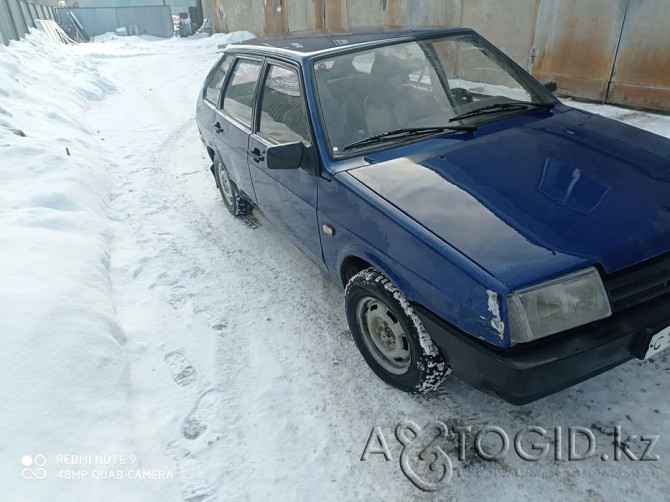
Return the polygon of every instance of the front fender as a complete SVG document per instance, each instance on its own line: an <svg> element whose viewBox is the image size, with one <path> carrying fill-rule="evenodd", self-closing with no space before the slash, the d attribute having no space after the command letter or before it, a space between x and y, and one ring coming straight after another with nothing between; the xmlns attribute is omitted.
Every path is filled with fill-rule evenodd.
<svg viewBox="0 0 670 502"><path fill-rule="evenodd" d="M408 217L360 185L343 171L330 181L319 180L319 227L332 226L333 235L322 234L322 247L324 261L331 275L341 284L340 273L344 260L353 256L366 261L386 275L409 301L423 306L466 333L499 347L509 347L509 337L503 323L505 314L502 299L507 292L504 285L474 265L443 242L430 241L430 234ZM341 176L349 176L344 184L337 181Z"/></svg>
<svg viewBox="0 0 670 502"><path fill-rule="evenodd" d="M394 262L390 257L380 254L370 247L359 244L343 247L338 254L336 269L333 271L338 283L343 287L347 286L342 280L342 274L345 261L352 259L358 259L366 262L384 274L390 280L391 280L402 293L407 296L406 292L411 290L411 286L404 274L399 274L400 264Z"/></svg>

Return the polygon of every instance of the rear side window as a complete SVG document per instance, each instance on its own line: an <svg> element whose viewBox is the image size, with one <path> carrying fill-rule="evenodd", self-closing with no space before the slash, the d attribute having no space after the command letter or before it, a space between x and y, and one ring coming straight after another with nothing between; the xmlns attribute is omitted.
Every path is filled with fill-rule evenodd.
<svg viewBox="0 0 670 502"><path fill-rule="evenodd" d="M225 57L209 80L205 90L205 100L214 106L218 106L222 88L227 73L232 63L233 58L229 57Z"/></svg>
<svg viewBox="0 0 670 502"><path fill-rule="evenodd" d="M253 111L253 103L257 84L262 64L258 61L240 59L234 69L224 94L223 109L245 125L251 128Z"/></svg>
<svg viewBox="0 0 670 502"><path fill-rule="evenodd" d="M260 126L260 132L278 143L286 143L300 141L310 143L310 138L306 113L303 102L298 74L295 70L279 66L271 65L265 81L262 98Z"/></svg>

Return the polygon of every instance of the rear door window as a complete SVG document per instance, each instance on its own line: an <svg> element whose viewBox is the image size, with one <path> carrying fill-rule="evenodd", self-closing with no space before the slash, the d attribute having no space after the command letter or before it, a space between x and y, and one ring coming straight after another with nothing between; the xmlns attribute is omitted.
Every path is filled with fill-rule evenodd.
<svg viewBox="0 0 670 502"><path fill-rule="evenodd" d="M227 74L234 59L230 57L224 57L219 66L208 81L205 91L205 100L215 107L218 107L222 88Z"/></svg>
<svg viewBox="0 0 670 502"><path fill-rule="evenodd" d="M225 91L223 102L223 110L228 113L240 122L250 128L252 123L253 113L253 104L258 80L262 65L261 61L243 59L239 59L236 64L231 77Z"/></svg>

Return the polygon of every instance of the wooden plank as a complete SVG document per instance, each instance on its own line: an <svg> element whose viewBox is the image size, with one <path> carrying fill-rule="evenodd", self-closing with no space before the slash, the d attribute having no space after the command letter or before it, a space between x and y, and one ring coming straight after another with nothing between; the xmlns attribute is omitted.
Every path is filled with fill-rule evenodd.
<svg viewBox="0 0 670 502"><path fill-rule="evenodd" d="M347 28L346 23L346 4L345 0L328 0L325 4L326 9L325 12L325 27L332 30L343 30Z"/></svg>
<svg viewBox="0 0 670 502"><path fill-rule="evenodd" d="M276 35L285 31L285 15L286 17L285 9L283 9L281 0L270 0L264 3L263 12L264 10L264 33L267 35Z"/></svg>
<svg viewBox="0 0 670 502"><path fill-rule="evenodd" d="M76 42L69 37L55 21L51 20L35 19L36 27L48 35L49 37L55 41L67 44L76 44Z"/></svg>

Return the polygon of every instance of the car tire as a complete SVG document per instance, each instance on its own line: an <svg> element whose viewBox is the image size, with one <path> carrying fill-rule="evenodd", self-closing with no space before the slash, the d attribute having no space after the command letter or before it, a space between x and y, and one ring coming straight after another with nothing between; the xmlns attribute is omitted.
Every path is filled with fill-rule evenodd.
<svg viewBox="0 0 670 502"><path fill-rule="evenodd" d="M231 180L225 167L222 163L217 162L214 166L214 170L217 186L220 192L224 202L227 208L233 216L242 216L248 213L251 209L250 205L240 194L236 186Z"/></svg>
<svg viewBox="0 0 670 502"><path fill-rule="evenodd" d="M451 372L449 365L435 345L407 300L387 277L374 268L369 268L352 276L345 289L345 306L347 319L354 341L371 369L383 380L392 386L409 393L422 393L435 389Z"/></svg>

